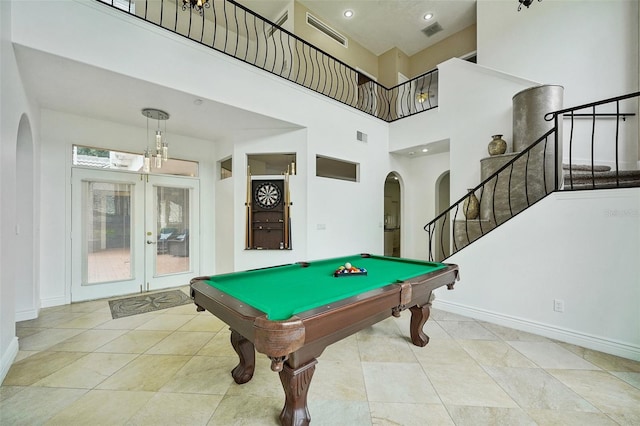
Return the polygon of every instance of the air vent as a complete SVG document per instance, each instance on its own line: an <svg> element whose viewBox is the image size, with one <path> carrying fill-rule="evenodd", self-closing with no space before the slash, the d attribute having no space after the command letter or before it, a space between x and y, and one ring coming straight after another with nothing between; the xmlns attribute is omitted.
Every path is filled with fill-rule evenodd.
<svg viewBox="0 0 640 426"><path fill-rule="evenodd" d="M271 26L267 31L266 34L267 38L271 37L275 31L282 27L282 26L288 19L288 11L285 11L282 16L275 21L275 26Z"/></svg>
<svg viewBox="0 0 640 426"><path fill-rule="evenodd" d="M366 143L368 140L368 136L367 134L360 131L357 131L357 140Z"/></svg>
<svg viewBox="0 0 640 426"><path fill-rule="evenodd" d="M441 26L437 21L429 26L423 29L422 32L428 37L430 37L443 30Z"/></svg>
<svg viewBox="0 0 640 426"><path fill-rule="evenodd" d="M336 31L320 20L314 16L307 12L306 16L306 20L307 24L315 28L343 46L344 47L348 47L348 41L346 37Z"/></svg>

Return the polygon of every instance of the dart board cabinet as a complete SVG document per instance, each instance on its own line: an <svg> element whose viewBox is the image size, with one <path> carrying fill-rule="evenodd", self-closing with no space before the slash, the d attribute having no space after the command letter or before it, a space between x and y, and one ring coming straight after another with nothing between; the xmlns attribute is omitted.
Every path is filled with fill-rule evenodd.
<svg viewBox="0 0 640 426"><path fill-rule="evenodd" d="M250 226L252 249L283 249L285 246L285 195L284 180L251 180L251 221Z"/></svg>

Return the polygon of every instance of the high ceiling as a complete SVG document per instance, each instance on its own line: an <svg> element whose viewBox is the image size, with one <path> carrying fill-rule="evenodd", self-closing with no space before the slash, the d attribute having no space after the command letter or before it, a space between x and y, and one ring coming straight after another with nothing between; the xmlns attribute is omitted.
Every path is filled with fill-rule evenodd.
<svg viewBox="0 0 640 426"><path fill-rule="evenodd" d="M328 25L354 40L378 56L395 47L410 56L475 23L476 19L476 0L296 0ZM241 4L271 20L277 19L290 0L236 0ZM442 26L442 30L429 38L421 31L436 22ZM346 9L353 11L353 16L348 19L343 16ZM427 22L423 19L426 13L433 13L433 18Z"/></svg>

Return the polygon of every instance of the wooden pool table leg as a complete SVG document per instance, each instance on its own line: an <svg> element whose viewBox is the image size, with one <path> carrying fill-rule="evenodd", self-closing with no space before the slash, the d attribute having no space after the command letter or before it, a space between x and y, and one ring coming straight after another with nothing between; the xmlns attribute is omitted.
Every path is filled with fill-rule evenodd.
<svg viewBox="0 0 640 426"><path fill-rule="evenodd" d="M411 314L410 328L411 340L414 345L422 347L426 346L429 341L429 337L423 332L423 327L430 315L430 309L431 303L428 303L423 306L416 305L410 308Z"/></svg>
<svg viewBox="0 0 640 426"><path fill-rule="evenodd" d="M305 426L309 424L311 419L307 405L307 395L311 380L318 360L313 359L295 370L285 363L282 370L278 373L285 393L285 404L279 417L283 426Z"/></svg>
<svg viewBox="0 0 640 426"><path fill-rule="evenodd" d="M239 363L231 372L232 376L237 384L244 384L251 380L255 369L255 352L253 343L252 343L239 333L232 329L231 332L231 344L239 358Z"/></svg>

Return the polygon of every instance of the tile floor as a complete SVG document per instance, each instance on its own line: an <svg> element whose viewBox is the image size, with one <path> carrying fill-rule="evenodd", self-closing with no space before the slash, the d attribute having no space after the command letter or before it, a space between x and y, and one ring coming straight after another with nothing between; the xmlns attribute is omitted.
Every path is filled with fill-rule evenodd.
<svg viewBox="0 0 640 426"><path fill-rule="evenodd" d="M413 347L408 340L409 312L398 319L390 318L328 348L319 360L309 393L309 406L313 425L640 425L640 363L436 310L424 328L432 341L424 348ZM113 320L106 300L43 309L39 318L17 324L21 351L0 388L0 425L274 425L285 398L277 374L270 371L268 358L258 355L256 372L251 382L236 386L229 373L238 360L229 343L229 328L207 312L198 313L189 305Z"/></svg>

